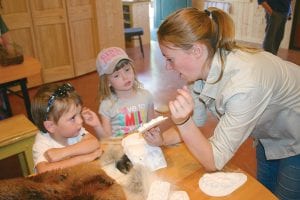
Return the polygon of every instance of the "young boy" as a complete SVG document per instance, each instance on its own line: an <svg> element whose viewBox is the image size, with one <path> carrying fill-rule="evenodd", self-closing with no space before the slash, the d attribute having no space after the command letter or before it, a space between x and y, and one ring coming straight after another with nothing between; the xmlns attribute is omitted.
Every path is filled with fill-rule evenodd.
<svg viewBox="0 0 300 200"><path fill-rule="evenodd" d="M88 109L82 109L82 102L80 97L69 83L64 84L50 84L42 86L38 91L32 101L31 110L34 122L41 132L36 135L34 146L33 144L33 154L35 169L37 173L39 173L55 169L73 166L80 163L89 162L94 160L101 156L102 152L99 142L93 135L89 133L82 127L83 121L94 128L99 127L100 122L96 114Z"/></svg>

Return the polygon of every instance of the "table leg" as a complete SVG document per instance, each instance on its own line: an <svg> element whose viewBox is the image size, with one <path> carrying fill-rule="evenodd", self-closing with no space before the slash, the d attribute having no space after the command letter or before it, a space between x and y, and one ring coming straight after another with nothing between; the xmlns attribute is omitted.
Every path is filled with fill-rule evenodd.
<svg viewBox="0 0 300 200"><path fill-rule="evenodd" d="M27 113L28 118L32 121L33 121L31 113L31 107L30 100L26 84L27 83L27 79L25 78L20 80L20 84L21 88L24 101Z"/></svg>
<svg viewBox="0 0 300 200"><path fill-rule="evenodd" d="M12 116L12 112L8 97L7 92L7 91L6 87L4 87L0 89L1 95L2 93L4 108L6 116L6 117L10 117Z"/></svg>

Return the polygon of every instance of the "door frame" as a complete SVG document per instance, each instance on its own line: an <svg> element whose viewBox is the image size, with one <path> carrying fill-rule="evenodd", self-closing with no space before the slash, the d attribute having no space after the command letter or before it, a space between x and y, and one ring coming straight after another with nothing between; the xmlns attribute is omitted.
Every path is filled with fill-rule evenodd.
<svg viewBox="0 0 300 200"><path fill-rule="evenodd" d="M290 39L289 48L290 49L300 50L300 1L296 1L295 4L296 2L294 9L293 14L293 21L291 33Z"/></svg>

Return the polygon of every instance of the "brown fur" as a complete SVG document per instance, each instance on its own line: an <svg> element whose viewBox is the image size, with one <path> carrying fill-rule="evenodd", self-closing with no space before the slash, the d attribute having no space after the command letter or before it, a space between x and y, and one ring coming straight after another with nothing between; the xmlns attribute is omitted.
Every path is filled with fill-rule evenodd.
<svg viewBox="0 0 300 200"><path fill-rule="evenodd" d="M61 200L126 200L125 194L121 186L111 178L102 170L98 161L95 162L83 164L64 169L56 170L51 171L24 178L9 179L0 181L0 200L46 200L50 199Z"/></svg>

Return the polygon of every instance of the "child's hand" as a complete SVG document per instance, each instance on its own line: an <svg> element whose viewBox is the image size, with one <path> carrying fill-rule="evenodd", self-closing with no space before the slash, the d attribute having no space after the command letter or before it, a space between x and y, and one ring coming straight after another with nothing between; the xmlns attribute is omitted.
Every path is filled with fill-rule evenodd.
<svg viewBox="0 0 300 200"><path fill-rule="evenodd" d="M83 119L85 123L89 125L89 126L96 127L101 125L100 121L96 113L85 107L84 107L81 113Z"/></svg>
<svg viewBox="0 0 300 200"><path fill-rule="evenodd" d="M148 144L154 146L162 146L163 144L163 139L161 135L159 127L157 127L150 129L151 130L145 132L143 135Z"/></svg>
<svg viewBox="0 0 300 200"><path fill-rule="evenodd" d="M62 148L52 148L48 150L44 153L44 155L45 157L49 163L60 161L60 160L65 159L63 153Z"/></svg>

